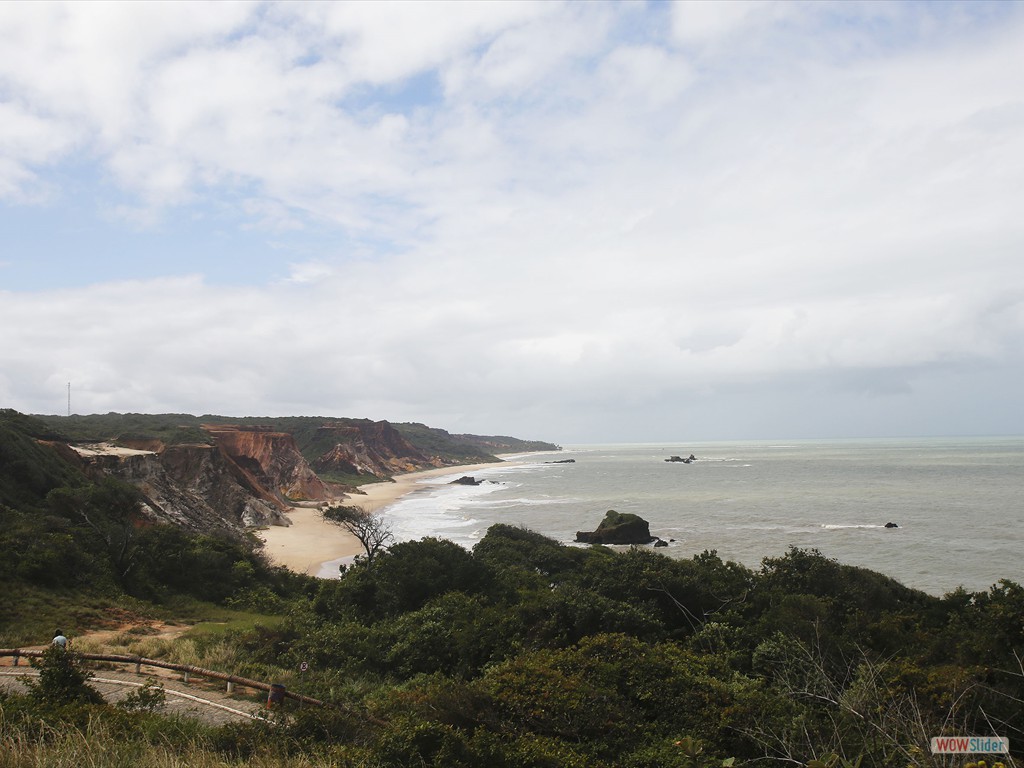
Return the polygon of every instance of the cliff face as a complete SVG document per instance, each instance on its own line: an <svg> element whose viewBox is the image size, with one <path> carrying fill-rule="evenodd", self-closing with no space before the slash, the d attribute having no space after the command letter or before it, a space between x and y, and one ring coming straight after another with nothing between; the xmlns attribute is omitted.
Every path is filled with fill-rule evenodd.
<svg viewBox="0 0 1024 768"><path fill-rule="evenodd" d="M204 425L204 429L212 436L218 449L234 467L239 481L255 493L270 491L277 499L295 501L319 501L331 498L331 492L305 460L291 434L257 427L242 427L230 425Z"/></svg>
<svg viewBox="0 0 1024 768"><path fill-rule="evenodd" d="M253 489L239 483L232 464L219 448L207 446L170 446L162 453L162 463L168 475L190 494L199 497L213 510L220 510L232 522L237 522L246 527L273 525L290 525L290 521L282 513L288 507L266 489Z"/></svg>
<svg viewBox="0 0 1024 768"><path fill-rule="evenodd" d="M370 475L380 477L444 465L439 460L431 459L416 448L388 423L382 421L361 423L353 425L328 425L318 429L315 440L317 444L328 444L333 443L333 447L313 462L312 467L319 472L332 472L353 475Z"/></svg>
<svg viewBox="0 0 1024 768"><path fill-rule="evenodd" d="M202 425L214 444L180 444L168 446L158 439L129 439L85 446L55 446L66 458L70 458L95 480L107 474L137 487L145 498L140 517L151 522L169 522L197 532L240 535L246 527L291 524L284 513L293 503L326 501L337 497L342 489L325 483L305 460L292 434L260 426ZM323 427L316 435L318 442L334 446L316 462L318 468L348 474L381 476L435 466L386 422Z"/></svg>
<svg viewBox="0 0 1024 768"><path fill-rule="evenodd" d="M246 527L271 524L288 525L289 521L282 513L283 505L267 495L256 495L239 484L229 463L217 448L203 445L182 445L155 451L146 451L104 446L71 449L78 464L87 475L97 479L103 476L111 476L135 486L143 495L142 517L151 522L171 523L196 532L240 535Z"/></svg>
<svg viewBox="0 0 1024 768"><path fill-rule="evenodd" d="M496 460L479 446L480 441L505 447L508 438L474 438L458 436L419 424L392 425L384 421L306 417L284 417L255 420L181 415L108 414L79 417L46 417L56 425L46 433L46 442L91 477L113 476L137 487L146 499L141 520L170 522L203 533L224 532L241 536L247 527L290 524L284 512L296 503L315 504L336 499L354 489L328 481L346 479L340 476L387 479L395 474L437 467ZM64 437L58 427L70 427L71 435Z"/></svg>

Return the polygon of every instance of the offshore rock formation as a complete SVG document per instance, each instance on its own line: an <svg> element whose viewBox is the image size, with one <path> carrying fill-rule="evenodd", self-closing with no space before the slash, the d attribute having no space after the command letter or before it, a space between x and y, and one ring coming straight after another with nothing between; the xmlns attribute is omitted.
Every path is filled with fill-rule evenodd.
<svg viewBox="0 0 1024 768"><path fill-rule="evenodd" d="M656 537L651 536L648 522L637 515L629 513L620 513L614 510L608 510L604 518L595 531L591 532L577 532L575 541L580 543L629 545L634 544L647 544L656 541Z"/></svg>
<svg viewBox="0 0 1024 768"><path fill-rule="evenodd" d="M684 463L689 464L696 460L696 457L691 453L687 458L683 458L677 455L674 455L664 461L668 462L677 463Z"/></svg>

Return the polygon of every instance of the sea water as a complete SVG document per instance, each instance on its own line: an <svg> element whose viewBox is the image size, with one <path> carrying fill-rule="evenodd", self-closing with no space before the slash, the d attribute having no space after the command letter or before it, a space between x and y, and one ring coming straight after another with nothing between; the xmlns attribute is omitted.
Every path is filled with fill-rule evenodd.
<svg viewBox="0 0 1024 768"><path fill-rule="evenodd" d="M1024 583L1024 438L1007 438L899 439L568 446L558 453L530 454L472 473L481 485L451 485L458 473L422 481L416 490L383 510L399 541L435 535L471 548L495 522L522 526L568 544L579 530L594 531L608 509L637 514L649 521L652 534L670 543L658 552L685 559L706 550L716 550L721 557L758 569L763 558L783 556L791 546L814 549L843 563L870 568L893 577L906 585L939 595L961 586L971 591L985 590L1002 578ZM697 456L691 464L666 462L671 455Z"/></svg>

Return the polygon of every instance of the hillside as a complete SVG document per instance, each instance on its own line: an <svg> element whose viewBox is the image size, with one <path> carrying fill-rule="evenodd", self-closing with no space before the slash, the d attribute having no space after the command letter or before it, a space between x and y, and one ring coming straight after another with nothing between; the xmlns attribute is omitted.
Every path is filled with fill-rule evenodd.
<svg viewBox="0 0 1024 768"><path fill-rule="evenodd" d="M216 415L107 413L109 414L60 416L42 415L34 416L42 428L71 442L84 443L110 442L116 445L134 445L145 440L157 440L166 445L189 444L214 444L207 428L208 424L230 425L242 428L258 428L291 434L299 448L310 464L329 453L338 445L355 445L361 443L374 449L383 443L382 457L399 458L395 448L408 450L415 469L497 460L495 454L504 453L560 450L554 443L503 436L455 434L419 423L397 423L340 417L229 417ZM414 451L397 443L390 430L396 430ZM389 472L380 474L372 473L375 479L385 479ZM403 467L399 471L412 471Z"/></svg>
<svg viewBox="0 0 1024 768"><path fill-rule="evenodd" d="M71 444L45 422L10 411L0 414L0 648L42 647L58 625L87 653L89 628L106 627L123 652L279 683L332 705L274 713L274 719L204 731L181 719L70 699L67 691L0 694L0 731L16 765L312 765L461 768L680 768L787 765L937 768L965 763L936 760L927 752L930 735L997 733L1017 746L1024 731L1024 678L1018 670L1024 653L1024 588L1005 580L985 592L929 596L868 570L843 565L816 552L793 548L753 570L707 551L688 559L667 558L652 549L567 546L522 528L495 524L471 551L435 537L403 542L344 570L338 580L321 580L269 566L252 537L197 532L151 519L163 482L209 501L203 478L274 507L282 493L316 495L321 481L298 445L326 447L346 435L366 450L429 453L391 425L334 421L301 432L284 424L204 423L201 442L169 444L142 429L111 443ZM177 646L128 630L130 616L211 617ZM992 756L1012 767L1021 759L1019 746L1010 757ZM209 507L231 507L229 496Z"/></svg>
<svg viewBox="0 0 1024 768"><path fill-rule="evenodd" d="M162 658L258 680L272 680L330 706L282 707L268 721L239 722L206 732L167 713L118 711L101 703L68 702L70 686L26 696L0 694L0 713L11 765L224 765L337 766L341 768L710 768L777 766L831 768L948 768L970 765L1018 766L1021 754L945 758L930 755L929 738L936 735L997 733L1015 746L1024 730L1020 632L1024 591L1011 581L978 593L955 592L941 599L904 587L886 576L794 548L752 570L706 551L690 559L670 559L651 549L573 548L521 528L495 524L471 551L435 537L395 544L370 562L357 563L332 581L295 575L290 582L274 584L257 564L225 561L175 588L227 583L217 600L229 605L259 601L265 615L238 619L230 636L217 638L191 632L178 647L125 631L110 632L122 658ZM72 632L84 650L89 637Z"/></svg>
<svg viewBox="0 0 1024 768"><path fill-rule="evenodd" d="M56 439L60 436L41 420L21 414L9 409L0 409L0 504L15 508L34 508L43 503L47 493L56 488L85 483L85 477L74 467L60 457L44 443Z"/></svg>
<svg viewBox="0 0 1024 768"><path fill-rule="evenodd" d="M0 472L0 502L16 508L42 504L49 491L64 486L111 479L127 483L141 495L137 524L168 522L191 531L240 537L253 526L288 525L282 512L297 503L321 503L340 498L362 483L383 481L399 473L469 463L501 461L487 450L556 450L554 444L470 435L456 435L420 424L392 425L385 421L345 418L307 417L246 418L182 414L109 414L82 416L28 416L4 410L0 448L4 468Z"/></svg>

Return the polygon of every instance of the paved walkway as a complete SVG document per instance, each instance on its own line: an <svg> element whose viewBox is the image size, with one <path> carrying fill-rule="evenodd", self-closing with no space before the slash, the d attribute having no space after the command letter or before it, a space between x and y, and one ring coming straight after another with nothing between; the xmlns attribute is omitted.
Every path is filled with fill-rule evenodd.
<svg viewBox="0 0 1024 768"><path fill-rule="evenodd" d="M186 684L180 675L174 677L152 674L137 675L132 672L114 669L101 669L94 672L88 683L100 692L109 703L117 703L131 692L136 691L151 677L164 687L167 702L161 711L166 714L174 714L199 719L211 725L220 725L232 722L248 721L264 711L265 694L261 691L248 691L237 686L232 694L227 694L224 684L193 678ZM0 666L0 689L23 692L27 689L19 677L36 676L38 672L23 662L19 667Z"/></svg>

